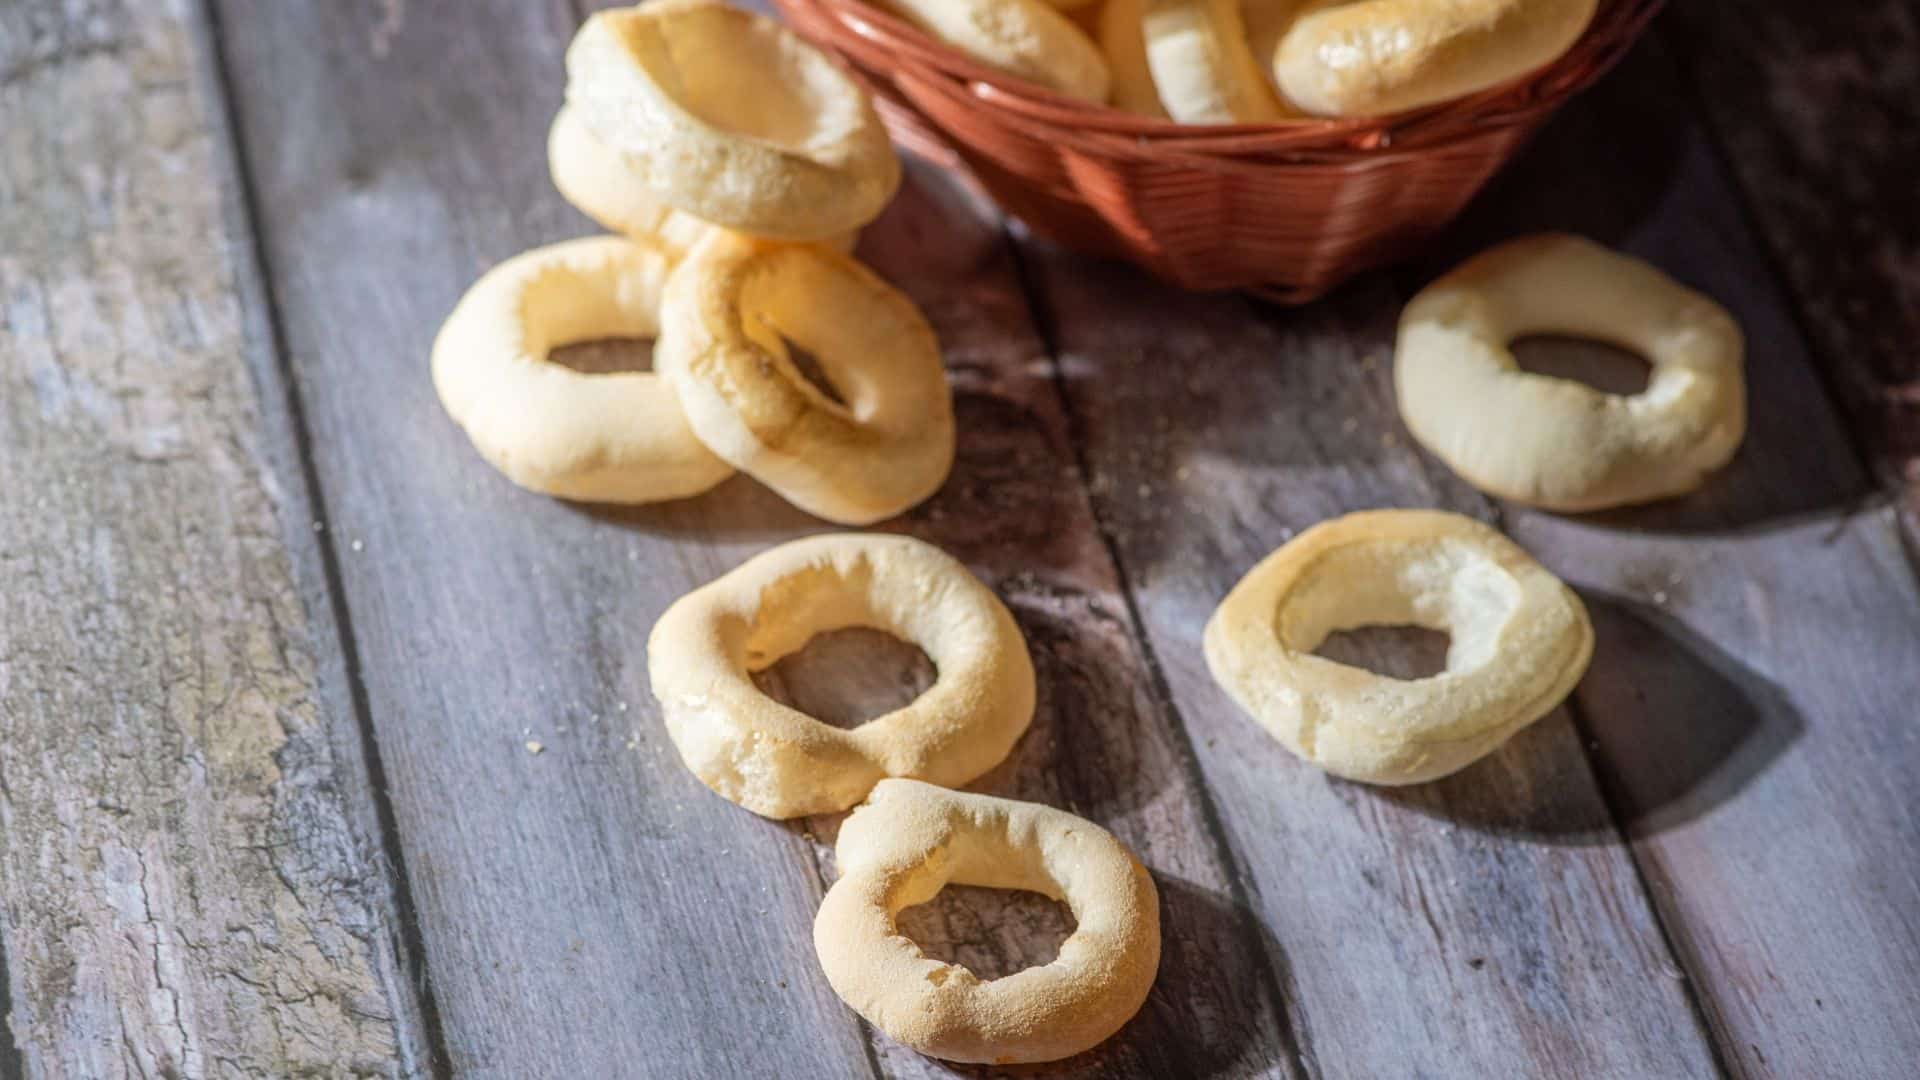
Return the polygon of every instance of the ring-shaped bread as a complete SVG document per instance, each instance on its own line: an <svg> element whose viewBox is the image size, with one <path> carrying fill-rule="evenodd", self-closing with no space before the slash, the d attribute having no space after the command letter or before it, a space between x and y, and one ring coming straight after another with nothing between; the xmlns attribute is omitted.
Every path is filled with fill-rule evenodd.
<svg viewBox="0 0 1920 1080"><path fill-rule="evenodd" d="M842 810L860 801L885 776L915 777L944 785L963 785L1003 759L1031 722L1036 694L1033 665L1018 626L997 596L954 559L930 544L909 537L872 534L833 534L794 541L766 552L674 603L650 632L648 655L652 691L662 706L667 729L688 768L716 793L762 816L780 819ZM881 630L922 648L937 670L935 682L913 702L851 729L836 728L776 701L758 690L750 676L801 648L817 633L855 627Z"/></svg>
<svg viewBox="0 0 1920 1080"><path fill-rule="evenodd" d="M460 300L438 333L431 354L432 376L440 401L486 460L521 487L560 497L587 501L639 503L689 496L709 489L733 473L732 467L706 449L691 429L668 382L652 372L582 373L548 360L550 351L566 345L606 338L655 338L661 299L672 261L660 248L618 237L592 237L545 246L511 258L485 273Z"/></svg>
<svg viewBox="0 0 1920 1080"><path fill-rule="evenodd" d="M758 235L798 241L821 240L856 229L877 217L899 185L900 165L866 91L831 59L771 19L705 0L658 0L638 7L602 11L588 18L567 51L567 105L598 141L620 156L626 171L658 201L707 222Z"/></svg>
<svg viewBox="0 0 1920 1080"><path fill-rule="evenodd" d="M783 245L717 232L680 263L668 284L655 368L672 382L693 428L713 451L801 508L836 523L864 525L895 515L933 494L948 476L956 449L952 405L937 340L914 303L849 256L816 246ZM792 360L788 341L812 354L844 405L810 384Z"/></svg>
<svg viewBox="0 0 1920 1080"><path fill-rule="evenodd" d="M1362 117L1397 112L1460 97L1505 82L1550 63L1568 50L1592 21L1597 0L1310 0L1283 36L1271 60L1275 80L1286 99L1309 114L1333 117Z"/></svg>
<svg viewBox="0 0 1920 1080"><path fill-rule="evenodd" d="M1558 511L1584 511L1654 500L1690 491L1732 458L1744 436L1746 420L1742 333L1725 309L1645 263L1578 237L1550 233L1513 240L1472 258L1419 293L1402 312L1395 361L1395 379L1401 416L1417 440L1477 488L1506 498ZM1609 394L1573 380L1522 371L1509 342L1530 335L1562 335L1598 340L1640 353L1652 366L1647 388L1632 395Z"/></svg>
<svg viewBox="0 0 1920 1080"><path fill-rule="evenodd" d="M1594 633L1578 596L1506 537L1469 517L1439 511L1387 510L1354 513L1313 526L1276 550L1238 583L1207 622L1203 649L1215 679L1240 706L1297 756L1337 776L1382 785L1416 784L1449 775L1479 759L1555 707L1579 681L1591 657ZM1450 634L1446 670L1431 677L1404 681L1313 655L1331 633L1363 627L1412 624Z"/></svg>
<svg viewBox="0 0 1920 1080"><path fill-rule="evenodd" d="M1144 49L1153 87L1167 115L1177 122L1191 124L1268 123L1290 114L1280 103L1251 52L1239 0L1136 0L1141 10Z"/></svg>
<svg viewBox="0 0 1920 1080"><path fill-rule="evenodd" d="M660 202L628 169L624 158L594 136L575 110L563 105L556 115L548 137L549 170L556 187L572 206L608 230L658 245L677 261L717 226ZM852 251L858 232L847 232L821 241L841 251Z"/></svg>
<svg viewBox="0 0 1920 1080"><path fill-rule="evenodd" d="M840 876L821 903L813 929L817 954L834 991L881 1032L922 1053L948 1061L1005 1064L1058 1060L1091 1048L1117 1032L1141 1007L1157 974L1161 946L1158 895L1148 871L1110 833L1090 822L1052 807L942 789L909 780L885 780L841 826L835 851ZM965 967L931 959L897 928L896 915L905 908L927 901L949 883L1037 892L1068 905L1078 924L1051 962L985 982Z"/></svg>
<svg viewBox="0 0 1920 1080"><path fill-rule="evenodd" d="M1103 104L1109 95L1110 74L1100 51L1087 34L1055 5L1041 0L884 0L884 6L895 10L932 35L986 65L1073 98Z"/></svg>
<svg viewBox="0 0 1920 1080"><path fill-rule="evenodd" d="M1110 72L1112 104L1125 111L1157 119L1168 119L1169 115L1159 96L1148 61L1144 33L1144 0L1106 0L1098 12L1097 39Z"/></svg>

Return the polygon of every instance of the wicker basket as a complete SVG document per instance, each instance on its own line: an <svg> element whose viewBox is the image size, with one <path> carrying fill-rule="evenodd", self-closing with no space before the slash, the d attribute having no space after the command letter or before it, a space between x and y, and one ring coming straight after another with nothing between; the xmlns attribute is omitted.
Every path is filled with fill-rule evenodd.
<svg viewBox="0 0 1920 1080"><path fill-rule="evenodd" d="M985 67L863 0L773 0L789 23L807 38L843 56L875 88L884 118L899 143L925 157L966 167L996 201L1035 232L1077 250L1129 259L1174 284L1195 290L1246 289L1283 303L1308 301L1362 271L1403 258L1454 217L1558 106L1617 62L1665 0L1603 0L1593 23L1572 49L1553 64L1506 85L1430 108L1384 118L1189 127L1076 101Z"/></svg>

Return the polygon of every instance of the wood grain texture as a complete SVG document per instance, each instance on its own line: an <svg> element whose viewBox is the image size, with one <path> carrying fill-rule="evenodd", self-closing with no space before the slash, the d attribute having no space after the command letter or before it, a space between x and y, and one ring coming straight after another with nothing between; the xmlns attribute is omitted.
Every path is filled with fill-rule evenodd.
<svg viewBox="0 0 1920 1080"><path fill-rule="evenodd" d="M0 474L0 537L0 931L9 1015L0 1073L47 1077L365 1075L412 1073L421 1061L416 1007L398 956L390 886L368 837L370 799L324 603L311 614L312 515L299 482L262 332L249 305L249 246L231 206L222 116L201 27L185 5L31 1L0 7Z"/></svg>
<svg viewBox="0 0 1920 1080"><path fill-rule="evenodd" d="M626 1075L640 1062L663 1075L928 1075L950 1070L871 1036L825 985L811 951L810 919L830 870L831 821L774 825L720 802L679 763L646 690L644 642L653 621L673 599L772 543L825 529L742 477L684 504L621 511L569 506L517 491L486 467L440 410L426 375L428 341L460 292L486 266L530 245L587 231L549 188L540 147L563 85L559 58L572 26L564 9L503 2L384 14L374 4L220 8L276 297L314 432L315 461L343 549L343 580L454 1068L482 1075ZM963 435L955 477L935 500L898 525L955 553L1006 597L1033 645L1043 698L1032 733L979 788L1058 804L1111 827L1155 870L1168 919L1161 983L1138 1020L1102 1049L1050 1071L1055 1075L1211 1075L1294 1069L1274 979L1217 848L1179 736L1156 702L1069 451L1059 402L998 229L938 179L917 174L863 243L863 256L920 302L943 340ZM1032 944L1055 930L1036 918L1009 938Z"/></svg>
<svg viewBox="0 0 1920 1080"><path fill-rule="evenodd" d="M1682 93L1667 56L1647 49L1565 115L1424 267L1359 283L1311 310L1280 313L1228 299L1172 298L1121 271L1039 251L1035 259L1109 528L1234 839L1255 834L1271 850L1276 833L1316 856L1315 881L1298 883L1250 856L1258 891L1295 960L1307 1041L1321 1063L1404 1061L1403 1041L1376 1031L1432 1020L1428 1002L1467 981L1455 973L1463 944L1489 969L1518 975L1447 1015L1456 1025L1428 1037L1454 1060L1540 1054L1527 1071L1712 1072L1707 1046L1685 1017L1697 999L1720 1066L1739 1075L1901 1075L1914 1057L1912 1024L1856 1026L1861 1017L1914 1015L1916 871L1913 803L1902 787L1915 768L1910 701L1920 688L1920 606L1887 514L1857 508L1869 489L1699 127L1672 106ZM1212 687L1191 643L1232 576L1303 525L1350 508L1383 504L1449 506L1492 517L1586 592L1600 636L1595 665L1576 697L1577 725L1552 716L1488 762L1435 786L1391 794L1328 781L1275 748ZM1428 457L1408 450L1393 411L1389 359L1398 304L1449 261L1503 237L1539 228L1572 228L1640 253L1729 303L1749 332L1754 432L1737 463L1698 496L1632 512L1573 519L1489 506ZM1419 962L1369 981L1366 938L1311 902L1332 881ZM1534 994L1551 985L1577 1028L1544 1027ZM1393 871L1394 889L1364 888L1382 874L1364 858L1369 831ZM1576 743L1589 740L1612 820ZM1628 831L1635 863L1620 857L1613 819ZM1636 869L1662 918L1652 928ZM1313 944L1336 940L1347 968ZM1494 1036L1501 1026L1554 1042Z"/></svg>
<svg viewBox="0 0 1920 1080"><path fill-rule="evenodd" d="M1920 805L1910 792L1920 755L1912 702L1920 697L1920 598L1890 510L1880 507L1782 294L1700 125L1671 107L1681 88L1673 56L1654 46L1561 124L1458 238L1464 248L1552 219L1640 254L1728 305L1747 332L1750 430L1737 460L1695 495L1669 503L1579 519L1508 508L1508 530L1587 594L1598 634L1596 666L1575 697L1601 773L1731 1067L1739 1075L1901 1076L1920 1053L1920 1024L1860 1024L1861 1016L1920 1016ZM1609 168L1596 168L1594 150L1660 124L1667 140Z"/></svg>
<svg viewBox="0 0 1920 1080"><path fill-rule="evenodd" d="M1768 254L1784 272L1812 340L1813 350L1882 480L1899 494L1909 542L1920 541L1920 349L1920 214L1913 209L1920 154L1920 16L1911 5L1887 0L1852 0L1785 7L1717 1L1676 5L1666 27L1756 220Z"/></svg>
<svg viewBox="0 0 1920 1080"><path fill-rule="evenodd" d="M956 554L998 591L1019 620L1034 656L1041 692L1034 725L1008 760L970 788L1054 805L1093 819L1115 832L1154 873L1161 897L1165 948L1159 980L1140 1016L1111 1042L1043 1073L1063 1076L1296 1074L1299 1069L1272 957L1239 896L1210 824L1209 796L1196 781L1182 735L1156 697L1108 554L1102 545L1072 456L1064 415L995 217L937 176L916 167L895 206L862 237L861 256L918 302L940 334L955 391L961 445L954 476L938 496L902 523L906 529ZM1048 951L1058 927L1043 910L990 891L972 891L947 901L945 926L922 922L937 949L999 949L1001 965ZM897 1076L940 1074L948 1069L880 1039L874 1044L884 1072ZM835 823L815 821L824 866Z"/></svg>
<svg viewBox="0 0 1920 1080"><path fill-rule="evenodd" d="M687 582L711 576L759 545L738 504L695 502L626 522L522 493L489 470L440 408L427 375L428 343L456 298L489 265L524 248L584 232L548 183L542 140L563 85L559 56L574 19L561 3L397 7L363 4L221 6L220 22L273 290L314 437L314 464L329 505L367 698L389 782L454 1072L482 1076L616 1076L655 1062L683 1075L745 1075L776 1059L800 1076L865 1071L861 1030L824 986L795 974L813 966L808 931L819 882L802 841L715 800L681 767L649 706L644 645L652 621ZM696 543L732 512L742 525L728 543Z"/></svg>
<svg viewBox="0 0 1920 1080"><path fill-rule="evenodd" d="M1183 717L1232 844L1246 864L1258 913L1290 965L1306 1045L1320 1076L1427 1075L1443 1069L1482 1075L1714 1075L1712 1056L1626 851L1619 843L1567 716L1559 711L1468 772L1418 789L1374 789L1333 779L1292 757L1237 709L1209 676L1199 647L1202 624L1240 574L1299 529L1346 511L1377 506L1448 506L1485 514L1478 498L1410 453L1399 434L1384 373L1396 301L1377 280L1306 311L1278 312L1237 298L1176 295L1125 269L1035 249L1033 259L1106 522L1173 701Z"/></svg>

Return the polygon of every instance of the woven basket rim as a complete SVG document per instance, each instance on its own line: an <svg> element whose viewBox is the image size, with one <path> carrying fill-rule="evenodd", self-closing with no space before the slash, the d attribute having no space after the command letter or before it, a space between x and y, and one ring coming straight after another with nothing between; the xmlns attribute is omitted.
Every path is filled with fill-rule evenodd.
<svg viewBox="0 0 1920 1080"><path fill-rule="evenodd" d="M1083 102L986 66L866 0L774 0L777 6L813 16L807 22L832 29L832 43L860 61L947 97L958 93L1047 130L1047 136L1122 158L1183 159L1210 169L1239 157L1254 165L1280 160L1349 161L1386 159L1485 134L1488 128L1523 123L1588 86L1617 61L1666 0L1603 0L1588 28L1569 50L1548 64L1499 85L1450 101L1380 117L1288 120L1262 124L1190 125L1128 113L1110 105Z"/></svg>

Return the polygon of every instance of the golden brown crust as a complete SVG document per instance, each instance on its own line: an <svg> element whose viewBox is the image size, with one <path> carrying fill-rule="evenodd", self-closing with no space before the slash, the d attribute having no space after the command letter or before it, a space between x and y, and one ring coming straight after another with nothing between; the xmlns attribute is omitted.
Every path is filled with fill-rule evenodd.
<svg viewBox="0 0 1920 1080"><path fill-rule="evenodd" d="M1167 115L1176 121L1191 124L1269 123L1289 114L1277 98L1251 52L1239 0L1143 0L1141 29L1146 59L1156 93Z"/></svg>
<svg viewBox="0 0 1920 1080"><path fill-rule="evenodd" d="M1451 774L1479 759L1557 705L1580 679L1591 656L1594 635L1578 596L1503 535L1469 517L1439 511L1385 510L1350 514L1309 528L1262 561L1235 586L1208 622L1204 636L1205 657L1216 680L1247 712L1296 755L1336 775L1377 784L1414 784ZM1402 681L1312 655L1331 632L1371 625L1418 625L1450 633L1447 670L1429 678Z"/></svg>
<svg viewBox="0 0 1920 1080"><path fill-rule="evenodd" d="M689 768L716 793L765 817L782 818L839 811L860 801L883 776L909 776L949 785L964 784L1001 761L1031 722L1035 698L1034 670L1018 625L992 591L941 550L911 537L839 533L795 541L770 550L679 600L655 623L647 650L653 693L661 702L669 733ZM801 648L814 634L856 626L878 629L920 646L938 669L935 683L912 703L850 730L835 728L773 700L755 688L750 674Z"/></svg>
<svg viewBox="0 0 1920 1080"><path fill-rule="evenodd" d="M1394 377L1402 418L1418 441L1479 489L1520 502L1563 511L1584 511L1654 500L1691 491L1732 458L1744 436L1746 419L1742 334L1726 310L1646 264L1578 237L1552 234L1521 238L1483 253L1436 281L1411 300L1401 316ZM1611 395L1578 382L1522 371L1508 344L1516 338L1542 333L1603 340L1641 353L1653 366L1647 389L1634 395Z"/></svg>
<svg viewBox="0 0 1920 1080"><path fill-rule="evenodd" d="M830 982L842 999L889 1037L922 1053L950 1061L1004 1064L1058 1060L1091 1048L1117 1032L1142 1006L1159 968L1160 936L1158 896L1148 872L1111 834L1082 818L1042 805L949 791L909 780L885 780L841 827L836 852L840 876L823 900L813 928L816 950ZM934 961L897 930L898 911L931 898L947 883L1035 891L1068 904L1078 924L1052 962L985 982L963 966Z"/></svg>
<svg viewBox="0 0 1920 1080"><path fill-rule="evenodd" d="M843 524L867 525L898 513L930 496L943 483L952 465L955 441L951 401L937 341L913 302L846 255L816 247L783 246L720 233L704 243L675 271L668 288L655 367L673 383L694 429L713 451L812 514ZM806 381L790 359L788 340L812 353L847 404L836 403Z"/></svg>

